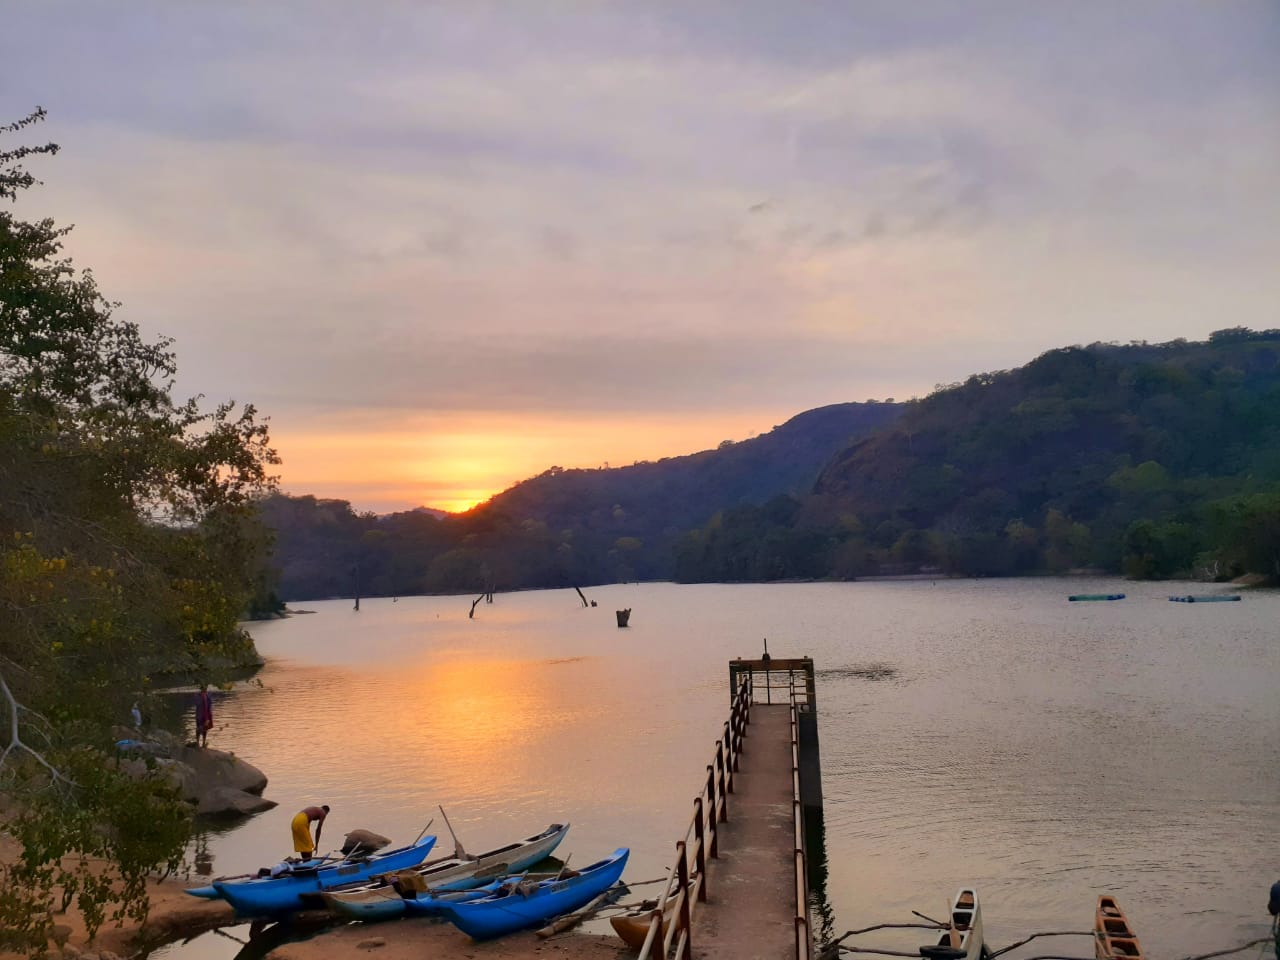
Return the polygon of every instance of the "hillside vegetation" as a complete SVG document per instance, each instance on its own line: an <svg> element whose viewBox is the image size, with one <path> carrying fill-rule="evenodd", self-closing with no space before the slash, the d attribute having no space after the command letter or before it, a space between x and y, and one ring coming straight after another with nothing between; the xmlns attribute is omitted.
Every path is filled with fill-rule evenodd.
<svg viewBox="0 0 1280 960"><path fill-rule="evenodd" d="M723 581L832 578L923 572L1008 576L1086 568L1144 578L1183 576L1225 578L1248 572L1280 577L1280 332L1230 329L1201 342L1103 344L1054 350L1016 370L976 375L910 404L844 404L805 412L763 436L702 453L617 469L567 470L555 467L515 486L467 514L440 518L422 510L388 516L357 515L345 501L276 497L263 504L267 522L277 530L282 594L287 598L546 587L640 579Z"/></svg>
<svg viewBox="0 0 1280 960"><path fill-rule="evenodd" d="M686 531L735 506L763 503L779 495L806 496L826 463L855 440L894 421L903 405L870 402L833 405L802 413L764 435L695 454L611 469L551 469L516 485L468 513L441 518L423 509L380 517L355 512L347 501L275 495L262 503L263 518L275 531L280 594L286 599L441 592L596 584L621 580L670 578L674 572L673 545Z"/></svg>
<svg viewBox="0 0 1280 960"><path fill-rule="evenodd" d="M1209 341L1076 347L1054 350L1013 371L975 375L911 405L891 426L850 446L823 471L809 497L771 504L764 510L730 512L686 537L679 547L678 575L685 580L761 579L789 576L854 576L927 570L976 575L1003 575L1090 567L1145 578L1184 575L1223 577L1249 572L1280 575L1280 331L1219 330Z"/></svg>

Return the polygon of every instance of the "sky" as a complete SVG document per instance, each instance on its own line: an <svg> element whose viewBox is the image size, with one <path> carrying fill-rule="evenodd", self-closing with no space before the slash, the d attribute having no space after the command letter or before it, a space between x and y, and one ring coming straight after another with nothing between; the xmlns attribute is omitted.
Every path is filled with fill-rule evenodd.
<svg viewBox="0 0 1280 960"><path fill-rule="evenodd" d="M1101 341L1200 339L1225 326L1280 327L1280 3L1129 0L786 3L758 0L611 3L561 0L349 3L228 0L15 0L0 11L0 121L45 107L50 119L30 137L59 142L62 152L31 165L45 185L22 199L21 213L76 224L66 250L148 335L174 338L181 394L254 403L270 420L284 491L347 499L359 510L463 509L551 466L597 467L685 454L763 433L806 409L844 401L917 397L976 372L1015 368L1050 348Z"/></svg>

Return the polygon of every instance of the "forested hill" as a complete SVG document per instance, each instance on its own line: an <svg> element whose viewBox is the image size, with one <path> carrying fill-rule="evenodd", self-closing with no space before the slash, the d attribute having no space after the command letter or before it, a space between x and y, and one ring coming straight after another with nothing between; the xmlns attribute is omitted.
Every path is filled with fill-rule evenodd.
<svg viewBox="0 0 1280 960"><path fill-rule="evenodd" d="M743 504L761 504L778 495L807 496L824 465L851 443L896 420L905 404L869 402L831 405L803 412L767 433L745 441L723 443L716 449L613 469L562 469L556 466L495 496L482 510L496 510L513 517L535 519L555 530L585 527L596 529L626 528L626 535L650 538L703 524L719 510Z"/></svg>
<svg viewBox="0 0 1280 960"><path fill-rule="evenodd" d="M828 460L857 439L894 421L904 405L871 402L834 405L804 412L761 436L691 455L611 469L552 469L518 484L468 513L441 517L423 509L380 517L356 513L347 501L276 495L262 502L262 516L276 534L275 558L279 595L288 601L350 594L383 595L596 584L620 580L670 578L674 570L673 544L686 532L726 509L765 502L779 496L805 496Z"/></svg>
<svg viewBox="0 0 1280 960"><path fill-rule="evenodd" d="M756 579L762 576L846 576L925 569L974 574L1008 574L1091 566L1143 577L1280 571L1280 331L1219 330L1209 341L1075 347L1051 351L1018 370L974 376L914 403L889 427L850 446L823 471L811 497L763 518L759 513L734 515L692 535L681 545L679 575L686 580ZM766 542L777 546L773 554L760 556Z"/></svg>

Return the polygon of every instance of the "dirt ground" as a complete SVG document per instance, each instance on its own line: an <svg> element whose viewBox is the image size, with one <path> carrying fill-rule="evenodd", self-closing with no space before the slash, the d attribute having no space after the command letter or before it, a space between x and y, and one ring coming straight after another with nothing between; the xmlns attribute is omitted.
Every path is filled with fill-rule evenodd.
<svg viewBox="0 0 1280 960"><path fill-rule="evenodd" d="M511 935L491 942L477 943L449 924L423 919L407 919L377 924L354 923L324 929L308 940L281 945L265 955L272 960L370 960L416 960L436 956L482 960L617 960L630 955L620 939L569 932L544 940L529 932ZM184 888L193 884L191 880L169 879L149 883L150 917L143 927L104 925L92 943L88 943L83 920L74 908L54 920L68 933L62 950L53 945L49 955L108 960L104 953L123 959L139 957L159 945L237 922L230 905L220 900L203 900L186 895ZM15 854L11 840L0 839L0 857ZM0 960L16 960L22 954L0 951ZM234 932L243 936L244 926Z"/></svg>
<svg viewBox="0 0 1280 960"><path fill-rule="evenodd" d="M478 943L450 925L425 919L409 919L370 925L357 922L325 929L308 940L282 945L265 954L269 960L421 960L425 957L442 956L480 960L619 960L631 955L619 939L568 932L545 940L528 931L493 941ZM86 941L83 924L73 911L59 921L72 929L64 956L75 956L87 960L109 953L121 958L139 957L149 948L235 922L231 908L225 902L194 899L182 892L183 884L167 881L151 888L152 914L144 928L104 926L92 944ZM0 953L0 959L17 958L18 954ZM55 948L50 955L57 958L60 952Z"/></svg>

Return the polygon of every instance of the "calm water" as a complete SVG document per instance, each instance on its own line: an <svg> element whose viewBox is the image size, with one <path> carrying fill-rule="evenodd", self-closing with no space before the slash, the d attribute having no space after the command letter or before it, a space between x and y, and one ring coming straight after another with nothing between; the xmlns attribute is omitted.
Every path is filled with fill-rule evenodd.
<svg viewBox="0 0 1280 960"><path fill-rule="evenodd" d="M1190 605L1166 602L1188 586L1077 579L771 585L620 585L586 591L600 606L584 609L573 590L499 595L468 620L471 598L410 598L305 604L316 613L252 626L266 664L260 682L219 699L211 745L231 750L265 770L277 808L206 842L214 874L239 873L290 853L288 819L307 803L333 806L320 849L338 846L345 831L363 826L407 842L444 806L466 847L477 850L567 819L574 825L559 855L580 866L623 844L633 848L628 880L662 878L728 710L727 659L758 654L765 636L774 656L814 656L824 777L828 917L835 933L880 922L910 922L912 908L937 917L958 885L975 885L981 896L988 943L996 948L1037 930L1087 930L1098 893L1117 895L1152 956L1172 958L1223 948L1267 933L1266 890L1280 875L1276 836L1280 818L1280 593L1246 593L1243 603ZM230 957L237 948L229 939L204 936L167 956ZM1088 940L1035 942L1020 953L1092 955ZM1120 603L1067 603L1068 592L1127 592ZM633 607L630 629L616 629L613 610ZM874 941L910 949L917 937Z"/></svg>

